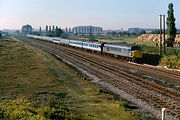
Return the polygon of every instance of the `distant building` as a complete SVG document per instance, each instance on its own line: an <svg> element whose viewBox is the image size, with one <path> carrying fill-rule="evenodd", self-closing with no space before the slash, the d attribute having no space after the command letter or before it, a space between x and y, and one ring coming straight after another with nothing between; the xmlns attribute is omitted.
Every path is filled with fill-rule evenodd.
<svg viewBox="0 0 180 120"><path fill-rule="evenodd" d="M76 34L102 34L103 33L103 29L101 27L89 26L76 26L78 27L74 27L72 30L73 33Z"/></svg>

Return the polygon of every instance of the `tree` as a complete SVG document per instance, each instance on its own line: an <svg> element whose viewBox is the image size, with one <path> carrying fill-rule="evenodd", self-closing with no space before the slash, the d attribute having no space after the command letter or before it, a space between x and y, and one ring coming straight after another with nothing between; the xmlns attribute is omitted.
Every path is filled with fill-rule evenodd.
<svg viewBox="0 0 180 120"><path fill-rule="evenodd" d="M134 36L144 34L146 34L145 30L141 28L129 28L128 31L130 34L130 35Z"/></svg>
<svg viewBox="0 0 180 120"><path fill-rule="evenodd" d="M56 37L60 37L63 32L62 29L58 28L56 28L54 32L54 36Z"/></svg>
<svg viewBox="0 0 180 120"><path fill-rule="evenodd" d="M151 34L160 34L160 29L156 29L152 31Z"/></svg>
<svg viewBox="0 0 180 120"><path fill-rule="evenodd" d="M61 34L61 38L69 38L70 36L70 34L66 32L65 32Z"/></svg>
<svg viewBox="0 0 180 120"><path fill-rule="evenodd" d="M49 24L49 32L51 32L51 26Z"/></svg>
<svg viewBox="0 0 180 120"><path fill-rule="evenodd" d="M20 35L20 31L18 30L17 29L14 33L14 34L19 35Z"/></svg>
<svg viewBox="0 0 180 120"><path fill-rule="evenodd" d="M0 39L2 36L2 34L0 30Z"/></svg>
<svg viewBox="0 0 180 120"><path fill-rule="evenodd" d="M55 26L53 24L52 28L53 30L51 31L55 31Z"/></svg>
<svg viewBox="0 0 180 120"><path fill-rule="evenodd" d="M168 35L167 43L167 47L173 47L174 41L175 41L176 33L175 21L174 14L173 5L171 2L168 7L168 10L167 15L168 13L167 22L167 37Z"/></svg>
<svg viewBox="0 0 180 120"><path fill-rule="evenodd" d="M60 37L63 32L60 28L56 27L57 28L53 31L48 31L48 33L46 35L50 37Z"/></svg>
<svg viewBox="0 0 180 120"><path fill-rule="evenodd" d="M57 25L55 29L58 29L58 27Z"/></svg>
<svg viewBox="0 0 180 120"><path fill-rule="evenodd" d="M68 32L68 28L66 26L65 32Z"/></svg>
<svg viewBox="0 0 180 120"><path fill-rule="evenodd" d="M48 25L47 24L45 29L47 34L48 32Z"/></svg>
<svg viewBox="0 0 180 120"><path fill-rule="evenodd" d="M33 33L32 32L32 26L28 24L26 25L24 25L21 30L21 33L24 35Z"/></svg>

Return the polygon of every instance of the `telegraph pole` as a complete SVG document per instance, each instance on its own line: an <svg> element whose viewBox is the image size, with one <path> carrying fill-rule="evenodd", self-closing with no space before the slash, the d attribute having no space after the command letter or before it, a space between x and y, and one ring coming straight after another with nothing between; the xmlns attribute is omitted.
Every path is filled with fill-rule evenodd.
<svg viewBox="0 0 180 120"><path fill-rule="evenodd" d="M163 30L164 40L163 40L164 42L163 46L164 44L164 54L166 54L166 42L165 33L166 35L165 31L166 33L165 29L166 25L165 27L165 15L163 15Z"/></svg>
<svg viewBox="0 0 180 120"><path fill-rule="evenodd" d="M160 15L160 56L162 56L162 15Z"/></svg>

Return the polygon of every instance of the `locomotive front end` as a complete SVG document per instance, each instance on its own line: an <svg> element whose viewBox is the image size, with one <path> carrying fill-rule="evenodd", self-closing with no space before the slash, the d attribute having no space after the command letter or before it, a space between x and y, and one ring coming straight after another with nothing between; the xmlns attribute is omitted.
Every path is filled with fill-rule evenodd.
<svg viewBox="0 0 180 120"><path fill-rule="evenodd" d="M131 52L132 58L139 58L139 59L143 57L142 52L138 50L134 50Z"/></svg>

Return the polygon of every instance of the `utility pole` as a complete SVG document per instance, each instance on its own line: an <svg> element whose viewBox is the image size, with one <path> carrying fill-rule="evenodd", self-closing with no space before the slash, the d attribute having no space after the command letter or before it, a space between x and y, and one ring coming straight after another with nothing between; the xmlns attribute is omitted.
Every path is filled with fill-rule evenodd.
<svg viewBox="0 0 180 120"><path fill-rule="evenodd" d="M160 56L162 56L162 15L160 15Z"/></svg>
<svg viewBox="0 0 180 120"><path fill-rule="evenodd" d="M164 43L163 46L164 44L164 54L166 54L166 42L165 33L166 35L165 31L166 33L165 28L165 15L163 15L163 29L164 41L163 39Z"/></svg>

